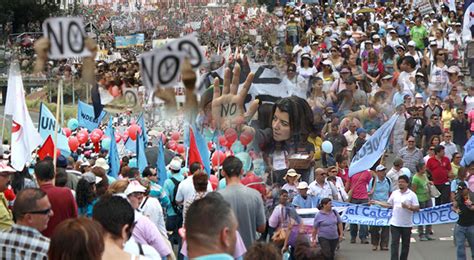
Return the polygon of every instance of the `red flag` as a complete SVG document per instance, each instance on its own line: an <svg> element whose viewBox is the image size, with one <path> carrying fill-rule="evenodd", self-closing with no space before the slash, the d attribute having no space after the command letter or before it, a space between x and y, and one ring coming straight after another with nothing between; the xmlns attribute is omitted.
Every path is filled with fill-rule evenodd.
<svg viewBox="0 0 474 260"><path fill-rule="evenodd" d="M190 126L190 133L189 131L190 139L188 155L188 165L190 165L195 162L199 162L202 166L203 164L198 148L197 147L197 146L192 128Z"/></svg>
<svg viewBox="0 0 474 260"><path fill-rule="evenodd" d="M42 160L46 157L48 157L48 156L52 158L54 157L54 153L55 147L54 143L51 137L51 135L49 135L42 146L38 151L37 153L40 159L41 160Z"/></svg>

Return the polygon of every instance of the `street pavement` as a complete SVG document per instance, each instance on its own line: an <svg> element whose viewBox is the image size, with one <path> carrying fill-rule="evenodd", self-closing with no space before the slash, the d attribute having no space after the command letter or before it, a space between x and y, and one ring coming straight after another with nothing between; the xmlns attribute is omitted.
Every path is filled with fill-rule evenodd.
<svg viewBox="0 0 474 260"><path fill-rule="evenodd" d="M452 238L454 223L452 224L437 225L433 226L434 235L432 236L437 240L431 241L419 241L417 232L415 227L412 231L412 236L410 246L409 256L408 259L413 260L441 260L456 259L456 251ZM390 251L372 251L372 244L361 244L358 238L356 244L350 244L350 235L349 231L345 231L345 240L341 243L339 251L337 253L336 260L357 260L380 259L390 259ZM467 255L470 255L470 248L467 248ZM390 241L389 243L389 249L390 247Z"/></svg>

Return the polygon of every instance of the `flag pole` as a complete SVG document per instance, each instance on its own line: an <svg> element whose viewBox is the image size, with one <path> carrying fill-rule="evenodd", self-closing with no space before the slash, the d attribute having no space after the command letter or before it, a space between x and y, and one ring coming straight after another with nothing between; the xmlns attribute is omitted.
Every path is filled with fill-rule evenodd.
<svg viewBox="0 0 474 260"><path fill-rule="evenodd" d="M57 144L58 144L57 140L58 140L59 116L60 104L62 92L62 88L63 82L61 78L58 84L57 100L56 105L56 121L54 133L54 147L53 162L55 170L56 170L57 152Z"/></svg>

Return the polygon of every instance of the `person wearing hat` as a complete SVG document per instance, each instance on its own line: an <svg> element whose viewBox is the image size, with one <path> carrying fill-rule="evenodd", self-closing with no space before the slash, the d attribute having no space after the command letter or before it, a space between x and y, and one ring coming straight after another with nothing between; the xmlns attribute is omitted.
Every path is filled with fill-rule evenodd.
<svg viewBox="0 0 474 260"><path fill-rule="evenodd" d="M3 192L8 188L8 184L10 183L12 175L17 171L11 167L7 165L7 162L2 160L0 163L0 231L4 231L8 230L12 226L13 222L12 214L9 208L7 207L8 203Z"/></svg>
<svg viewBox="0 0 474 260"><path fill-rule="evenodd" d="M297 187L298 193L294 198L292 204L296 209L305 208L313 208L317 207L317 199L314 195L308 194L308 192L309 186L307 182L303 181L299 182Z"/></svg>
<svg viewBox="0 0 474 260"><path fill-rule="evenodd" d="M423 59L423 55L422 52L416 49L416 44L414 40L408 42L407 47L408 50L406 54L404 55L408 56L412 56L415 60L417 64L417 68L420 68L422 64Z"/></svg>
<svg viewBox="0 0 474 260"><path fill-rule="evenodd" d="M283 178L286 182L282 187L282 189L289 191L288 192L290 202L291 202L293 198L298 192L297 188L299 177L300 179L301 175L297 173L295 169L289 169Z"/></svg>
<svg viewBox="0 0 474 260"><path fill-rule="evenodd" d="M108 183L109 185L115 181L116 179L108 174L107 174L110 168L106 159L104 158L98 158L95 162L93 167L91 168L97 168L97 167L101 168L105 171L107 178Z"/></svg>
<svg viewBox="0 0 474 260"><path fill-rule="evenodd" d="M393 29L389 31L389 35L387 37L386 41L386 45L391 46L393 48L394 48L399 45L403 45L403 42L399 37L397 33L394 29Z"/></svg>
<svg viewBox="0 0 474 260"><path fill-rule="evenodd" d="M316 75L318 71L317 70L313 63L313 61L310 54L309 53L305 53L301 55L301 61L297 69L297 73L302 77L305 79L309 79L311 77ZM303 96L297 95L299 96L306 99L306 95L307 89L303 89L302 92Z"/></svg>
<svg viewBox="0 0 474 260"><path fill-rule="evenodd" d="M368 202L373 204L373 201L387 202L389 197L392 190L392 186L391 181L386 175L386 167L380 163L375 170L375 175L369 183L368 187L369 191L369 197L372 200ZM369 226L369 233L371 234L371 238L372 250L375 251L380 247L380 250L384 251L388 251L389 233L389 227L387 226L379 227L381 226Z"/></svg>
<svg viewBox="0 0 474 260"><path fill-rule="evenodd" d="M428 36L429 35L427 29L428 28L423 25L422 26L421 17L420 19L419 17L415 19L415 25L410 28L410 37L412 41L414 41L418 50L422 50L426 47L425 44L425 40Z"/></svg>
<svg viewBox="0 0 474 260"><path fill-rule="evenodd" d="M338 78L339 78L339 73L333 69L333 64L329 59L325 59L325 60L321 62L322 71L321 71L315 76L323 79L323 92L328 92L334 81Z"/></svg>
<svg viewBox="0 0 474 260"><path fill-rule="evenodd" d="M81 216L92 217L93 206L96 202L97 197L96 192L96 184L102 181L102 178L95 176L92 172L88 172L83 174L77 185L76 194L76 200L78 208L78 214Z"/></svg>
<svg viewBox="0 0 474 260"><path fill-rule="evenodd" d="M343 67L339 73L340 74L340 78L339 78L336 80L335 80L330 89L330 96L333 102L337 102L337 96L339 93L347 88L345 82L346 79L350 76L351 76L351 70L347 67Z"/></svg>

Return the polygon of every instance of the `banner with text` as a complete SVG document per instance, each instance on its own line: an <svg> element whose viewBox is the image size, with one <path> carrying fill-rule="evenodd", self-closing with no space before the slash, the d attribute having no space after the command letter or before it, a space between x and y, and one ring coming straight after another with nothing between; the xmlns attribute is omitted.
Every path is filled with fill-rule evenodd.
<svg viewBox="0 0 474 260"><path fill-rule="evenodd" d="M54 133L56 124L56 120L54 116L51 112L47 107L47 106L41 103L39 116L38 129L39 132L44 141L50 134L55 142L55 135ZM70 150L67 137L62 133L62 128L58 126L57 142L57 146L61 153L63 155L67 157L70 155Z"/></svg>
<svg viewBox="0 0 474 260"><path fill-rule="evenodd" d="M90 131L95 130L93 129L99 128L98 127L100 123L106 115L107 113L103 110L98 118L95 118L93 106L79 100L78 105L78 115L77 113L78 125L81 127L87 128Z"/></svg>
<svg viewBox="0 0 474 260"><path fill-rule="evenodd" d="M144 46L144 43L145 39L144 34L133 34L135 35L121 36L116 36L115 39L115 44L116 48L129 48L139 46Z"/></svg>

